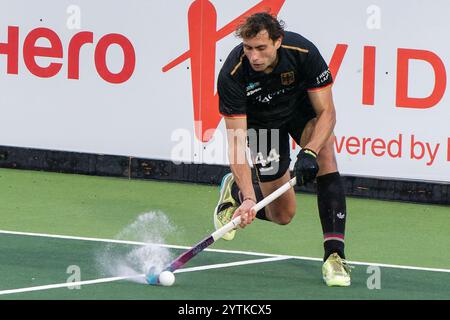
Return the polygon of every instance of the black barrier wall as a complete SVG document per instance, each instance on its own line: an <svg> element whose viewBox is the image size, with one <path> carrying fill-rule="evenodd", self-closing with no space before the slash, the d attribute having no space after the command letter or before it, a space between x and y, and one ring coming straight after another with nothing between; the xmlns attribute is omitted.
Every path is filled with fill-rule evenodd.
<svg viewBox="0 0 450 320"><path fill-rule="evenodd" d="M167 160L142 159L133 157L46 150L4 146L0 146L0 168L7 168L90 175L119 177L131 179L141 179L185 182L218 185L224 175L230 171L229 166L200 164L176 164ZM395 200L411 202L450 205L450 184L418 181L381 179L351 176L343 176L346 194L350 196L384 200ZM312 193L316 193L316 184L297 188L296 191Z"/></svg>

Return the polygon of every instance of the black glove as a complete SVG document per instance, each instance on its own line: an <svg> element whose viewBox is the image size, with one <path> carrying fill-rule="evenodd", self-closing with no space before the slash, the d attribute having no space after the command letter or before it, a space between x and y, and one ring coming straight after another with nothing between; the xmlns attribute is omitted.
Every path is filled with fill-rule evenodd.
<svg viewBox="0 0 450 320"><path fill-rule="evenodd" d="M297 156L297 160L294 167L294 173L297 179L297 185L303 185L314 180L319 170L319 166L317 160L317 154L313 151L309 149L304 148L299 152Z"/></svg>

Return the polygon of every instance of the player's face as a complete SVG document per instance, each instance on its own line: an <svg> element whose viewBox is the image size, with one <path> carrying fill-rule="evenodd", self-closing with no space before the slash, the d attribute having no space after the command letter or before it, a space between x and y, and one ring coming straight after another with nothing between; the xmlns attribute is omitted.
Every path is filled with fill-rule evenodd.
<svg viewBox="0 0 450 320"><path fill-rule="evenodd" d="M281 44L282 40L281 38L274 41L269 38L269 33L265 30L263 30L254 37L252 38L243 39L244 52L249 61L251 66L255 71L260 72L268 72L272 71L275 62L277 58L277 51Z"/></svg>

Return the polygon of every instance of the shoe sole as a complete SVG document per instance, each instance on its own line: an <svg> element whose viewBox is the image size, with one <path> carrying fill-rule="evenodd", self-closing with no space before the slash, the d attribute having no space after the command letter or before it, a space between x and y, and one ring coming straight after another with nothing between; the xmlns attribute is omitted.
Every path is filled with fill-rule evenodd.
<svg viewBox="0 0 450 320"><path fill-rule="evenodd" d="M215 207L213 219L214 225L216 230L222 227L222 224L218 221L217 216L217 211L219 207L223 200L225 190L224 185L226 181L229 177L233 177L232 176L231 172L223 177L220 186L220 193L219 200L216 207ZM234 238L234 234L232 235L228 235L228 233L221 237L225 240L231 240Z"/></svg>

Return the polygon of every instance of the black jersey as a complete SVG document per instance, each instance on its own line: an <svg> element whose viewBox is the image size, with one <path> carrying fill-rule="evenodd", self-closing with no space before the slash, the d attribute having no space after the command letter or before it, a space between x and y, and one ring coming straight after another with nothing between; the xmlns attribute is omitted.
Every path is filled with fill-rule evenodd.
<svg viewBox="0 0 450 320"><path fill-rule="evenodd" d="M232 117L247 116L248 126L254 128L281 128L291 117L296 112L304 112L309 113L314 112L306 91L319 89L332 84L333 80L328 67L315 45L301 35L291 32L286 32L281 46L278 50L278 63L270 74L254 71L244 53L242 43L235 47L229 55L220 72L218 80L219 110L223 116Z"/></svg>

